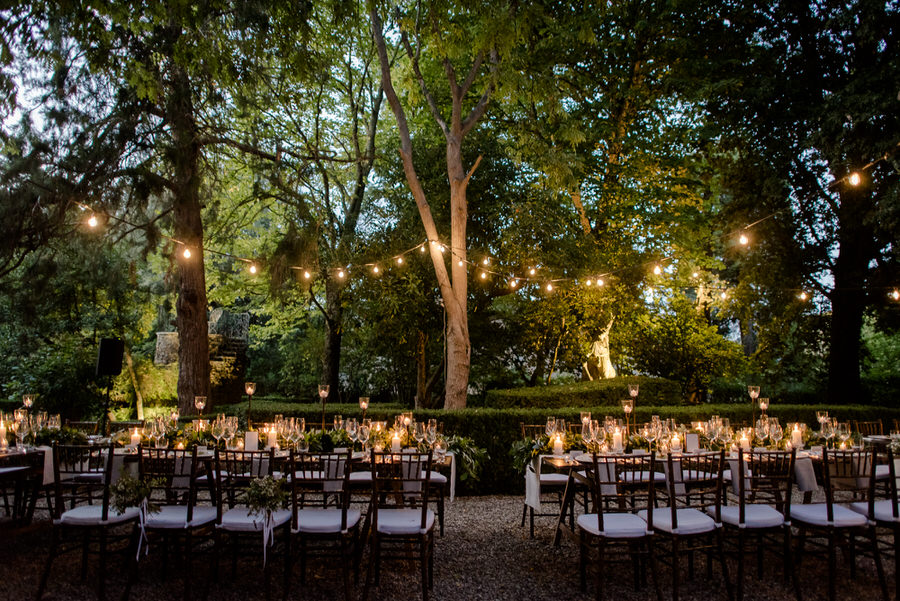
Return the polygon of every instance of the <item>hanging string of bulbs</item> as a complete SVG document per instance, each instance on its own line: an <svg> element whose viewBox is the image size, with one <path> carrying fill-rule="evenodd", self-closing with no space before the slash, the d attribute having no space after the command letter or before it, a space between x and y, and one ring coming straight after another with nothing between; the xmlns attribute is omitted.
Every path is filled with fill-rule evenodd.
<svg viewBox="0 0 900 601"><path fill-rule="evenodd" d="M662 276L665 263L673 263L679 258L674 254L586 277L563 276L559 277L543 276L539 264L528 267L524 275L510 275L511 270L503 270L494 267L494 263L490 255L485 255L478 261L469 259L439 240L426 240L380 261L351 264L325 269L325 273L331 273L339 280L345 280L352 269L361 269L378 278L389 267L402 267L408 260L408 255L418 252L424 255L431 244L443 254L449 250L451 259L460 267L473 268L479 281L486 282L492 278L507 279L509 288L515 290L534 285L548 293L565 283L598 289L603 287L618 273L638 269L650 272L655 276ZM779 210L730 232L720 235L722 239L735 239L740 247L747 248L751 245L750 229L780 214ZM854 188L863 182L863 173L886 159L900 147L899 143L894 149L856 171L831 183L830 187L845 181ZM142 227L115 215L99 213L86 204L75 202L83 211L91 211L86 223L93 230L100 224L98 214L137 229ZM258 260L236 255L204 246L203 251L245 263L250 274L255 275L261 271ZM159 235L178 246L182 257L187 260L193 256L192 247L183 241L164 234ZM658 283L647 288L651 296L655 288L688 289L699 289L701 284L664 286ZM304 280L314 280L314 268L291 265L290 269L301 273ZM728 288L702 284L707 291L719 291L723 301L728 299ZM803 289L792 288L800 302L807 302L812 298L812 294ZM900 290L896 287L882 287L893 301L900 301ZM699 280L701 275L699 271L693 271L691 280Z"/></svg>

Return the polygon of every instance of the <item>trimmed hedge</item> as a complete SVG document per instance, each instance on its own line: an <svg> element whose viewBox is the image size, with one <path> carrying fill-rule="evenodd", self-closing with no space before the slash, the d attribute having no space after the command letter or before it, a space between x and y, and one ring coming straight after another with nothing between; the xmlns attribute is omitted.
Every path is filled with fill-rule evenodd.
<svg viewBox="0 0 900 601"><path fill-rule="evenodd" d="M477 446L487 449L490 457L478 482L461 482L458 490L462 494L521 494L525 488L522 474L513 470L510 452L511 444L521 437L520 423L532 424L545 423L547 416L556 416L577 423L580 411L591 410L595 418L601 418L605 415L623 416L621 409L604 406L576 407L559 408L511 408L507 409L473 408L458 411L424 410L414 412L417 420L436 418L444 423L444 433L471 437ZM891 419L900 419L900 408L852 405L838 407L819 405L783 405L773 404L767 413L780 419L783 424L796 421L816 424L816 410L827 410L842 421L856 420L867 421L882 419L886 430L891 428ZM734 426L751 422L752 410L749 401L743 405L732 404L685 406L638 406L633 415L635 423L647 422L653 414L683 422L697 421L715 414L729 418ZM320 406L309 404L272 404L278 411L260 405L258 415L254 400L254 420L265 421L276 413L305 418L307 423L316 424L321 420ZM326 406L326 423L331 423L334 414L359 418L363 415L356 405L342 404ZM376 420L392 420L394 415L406 409L399 405L379 405L370 407L367 416ZM236 408L235 414L242 416L246 413L246 402L233 406L216 408L220 411Z"/></svg>
<svg viewBox="0 0 900 601"><path fill-rule="evenodd" d="M484 406L494 408L529 407L561 408L582 406L599 407L619 407L622 399L629 398L627 385L636 383L640 385L638 403L648 405L683 405L681 385L676 382L662 378L643 376L628 376L604 380L589 381L570 384L509 389L489 390L485 396Z"/></svg>

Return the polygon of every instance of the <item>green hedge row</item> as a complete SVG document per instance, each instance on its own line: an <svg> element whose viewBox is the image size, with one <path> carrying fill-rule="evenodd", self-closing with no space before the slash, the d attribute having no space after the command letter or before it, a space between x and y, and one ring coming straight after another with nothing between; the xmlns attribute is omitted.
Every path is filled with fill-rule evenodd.
<svg viewBox="0 0 900 601"><path fill-rule="evenodd" d="M629 397L627 385L632 384L639 384L639 392L638 403L648 405L683 405L681 386L677 382L661 378L644 376L629 376L603 380L580 382L571 384L507 389L490 390L486 392L484 406L492 408L533 407L561 408L582 406L599 407L618 407L621 400Z"/></svg>
<svg viewBox="0 0 900 601"><path fill-rule="evenodd" d="M520 423L533 424L544 423L549 415L577 423L580 411L590 410L596 419L608 414L619 418L624 417L620 409L604 406L557 408L473 408L457 411L430 410L414 411L417 420L435 418L443 422L445 433L471 437L478 446L487 449L490 457L479 482L460 482L459 493L464 494L518 494L524 491L523 477L513 469L509 452L512 444L521 437ZM827 410L841 421L857 420L862 421L882 419L886 430L892 428L892 419L900 419L900 408L852 405L836 407L817 405L776 405L770 407L769 414L779 418L783 424L796 421L816 425L816 410ZM745 405L729 404L690 406L637 406L634 416L635 423L647 422L653 414L683 422L703 420L714 414L729 418L735 426L752 421L752 409L748 400ZM264 421L276 413L305 418L309 424L321 421L321 411L318 405L278 404L277 412L260 405L260 413L256 412L257 404L254 400L254 421ZM378 420L392 420L393 416L404 409L398 405L380 405L371 407L366 416ZM331 423L334 414L360 418L362 414L358 407L353 405L326 406L326 423ZM233 413L244 416L247 403L227 407L238 409Z"/></svg>

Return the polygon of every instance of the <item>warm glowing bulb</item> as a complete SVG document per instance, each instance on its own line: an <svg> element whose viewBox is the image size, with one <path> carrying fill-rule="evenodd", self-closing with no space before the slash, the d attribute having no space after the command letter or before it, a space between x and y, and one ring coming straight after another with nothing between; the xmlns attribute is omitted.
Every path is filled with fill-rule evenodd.
<svg viewBox="0 0 900 601"><path fill-rule="evenodd" d="M803 301L805 302L808 298L808 296L806 292L804 291L798 295L799 300Z"/></svg>
<svg viewBox="0 0 900 601"><path fill-rule="evenodd" d="M311 276L310 272L306 271L304 271L304 275L303 273L305 279L310 279L311 277Z"/></svg>
<svg viewBox="0 0 900 601"><path fill-rule="evenodd" d="M249 267L249 272L252 274L256 274L257 272L257 268L255 264L251 264Z"/></svg>
<svg viewBox="0 0 900 601"><path fill-rule="evenodd" d="M381 271L380 270L377 264L373 268L373 273L377 274Z"/></svg>
<svg viewBox="0 0 900 601"><path fill-rule="evenodd" d="M447 248L443 245L440 245L439 249L441 253L445 253L446 249Z"/></svg>
<svg viewBox="0 0 900 601"><path fill-rule="evenodd" d="M183 256L185 259L189 259L191 256L191 252L189 248L185 248L183 252Z"/></svg>
<svg viewBox="0 0 900 601"><path fill-rule="evenodd" d="M749 243L749 239L746 234L742 233L739 238L739 243L742 245L746 245Z"/></svg>
<svg viewBox="0 0 900 601"><path fill-rule="evenodd" d="M900 290L896 289L892 291L891 296L895 301L900 299Z"/></svg>
<svg viewBox="0 0 900 601"><path fill-rule="evenodd" d="M536 270L535 268L531 268L529 271L529 275L533 276L536 274Z"/></svg>
<svg viewBox="0 0 900 601"><path fill-rule="evenodd" d="M597 286L603 286L604 284L604 280L602 279L597 279Z"/></svg>
<svg viewBox="0 0 900 601"><path fill-rule="evenodd" d="M487 274L484 272L483 271L480 275L481 279L485 279L487 278Z"/></svg>
<svg viewBox="0 0 900 601"><path fill-rule="evenodd" d="M88 220L87 222L90 227L93 228L97 226L98 222L96 216L92 214Z"/></svg>
<svg viewBox="0 0 900 601"><path fill-rule="evenodd" d="M345 273L344 270L339 270L337 275L339 276L337 277L342 279L345 277Z"/></svg>
<svg viewBox="0 0 900 601"><path fill-rule="evenodd" d="M489 264L489 262L488 258L484 258L482 262L485 266Z"/></svg>
<svg viewBox="0 0 900 601"><path fill-rule="evenodd" d="M548 283L546 287L547 292L551 292L553 289L553 287L551 283Z"/></svg>
<svg viewBox="0 0 900 601"><path fill-rule="evenodd" d="M699 273L697 272L693 272L692 275L692 277L696 279L697 278L699 277Z"/></svg>
<svg viewBox="0 0 900 601"><path fill-rule="evenodd" d="M397 261L398 265L402 265L403 263L403 257L401 256L402 257L397 257Z"/></svg>
<svg viewBox="0 0 900 601"><path fill-rule="evenodd" d="M727 294L724 290L721 294L721 299L724 300L727 298Z"/></svg>
<svg viewBox="0 0 900 601"><path fill-rule="evenodd" d="M585 283L587 287L592 285L592 281L591 279L587 279Z"/></svg>
<svg viewBox="0 0 900 601"><path fill-rule="evenodd" d="M517 284L517 283L516 279L512 279L509 284L511 288L516 288Z"/></svg>
<svg viewBox="0 0 900 601"><path fill-rule="evenodd" d="M424 244L420 246L420 252L424 253L425 251L425 246Z"/></svg>
<svg viewBox="0 0 900 601"><path fill-rule="evenodd" d="M662 270L660 266L659 265L655 265L653 271L654 274L656 275L660 275L662 272Z"/></svg>
<svg viewBox="0 0 900 601"><path fill-rule="evenodd" d="M861 176L858 172L854 172L849 175L849 183L853 186L858 186L861 182Z"/></svg>
<svg viewBox="0 0 900 601"><path fill-rule="evenodd" d="M458 261L458 266L461 267L463 267L463 261L461 260Z"/></svg>

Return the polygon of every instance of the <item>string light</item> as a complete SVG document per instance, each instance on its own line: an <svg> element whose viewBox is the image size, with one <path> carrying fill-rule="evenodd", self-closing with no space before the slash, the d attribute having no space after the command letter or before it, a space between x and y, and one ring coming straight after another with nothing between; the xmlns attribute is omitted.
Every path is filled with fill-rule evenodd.
<svg viewBox="0 0 900 601"><path fill-rule="evenodd" d="M483 265L488 266L489 264L489 259L486 257L485 257L482 262Z"/></svg>
<svg viewBox="0 0 900 601"><path fill-rule="evenodd" d="M461 260L458 261L458 266L461 267L463 267L463 261Z"/></svg>
<svg viewBox="0 0 900 601"><path fill-rule="evenodd" d="M373 266L372 270L375 275L379 274L380 270L379 266L377 264Z"/></svg>
<svg viewBox="0 0 900 601"><path fill-rule="evenodd" d="M481 279L484 280L487 278L487 273L483 271L480 274Z"/></svg>
<svg viewBox="0 0 900 601"><path fill-rule="evenodd" d="M862 178L860 173L854 171L849 175L848 180L851 185L855 187L860 185Z"/></svg>
<svg viewBox="0 0 900 601"><path fill-rule="evenodd" d="M697 272L693 272L692 277L693 278L695 279L699 277L699 273Z"/></svg>
<svg viewBox="0 0 900 601"><path fill-rule="evenodd" d="M553 287L551 283L547 283L546 287L546 291L548 292L552 292L553 291Z"/></svg>
<svg viewBox="0 0 900 601"><path fill-rule="evenodd" d="M597 286L600 287L604 285L604 280L598 278L596 284L597 282Z"/></svg>
<svg viewBox="0 0 900 601"><path fill-rule="evenodd" d="M182 253L184 258L186 259L190 259L192 254L189 248L186 247Z"/></svg>
<svg viewBox="0 0 900 601"><path fill-rule="evenodd" d="M439 249L442 254L445 253L446 249L446 248L442 243L439 248Z"/></svg>
<svg viewBox="0 0 900 601"><path fill-rule="evenodd" d="M586 286L590 287L592 285L592 281L591 279L587 279L585 283Z"/></svg>
<svg viewBox="0 0 900 601"><path fill-rule="evenodd" d="M726 291L722 291L721 295L720 295L722 300L726 300L727 298L727 293Z"/></svg>
<svg viewBox="0 0 900 601"><path fill-rule="evenodd" d="M345 277L345 273L343 269L340 269L337 274L338 278L342 279Z"/></svg>
<svg viewBox="0 0 900 601"><path fill-rule="evenodd" d="M400 256L396 258L398 259L396 260L398 265L402 265L403 263L403 258L404 257Z"/></svg>
<svg viewBox="0 0 900 601"><path fill-rule="evenodd" d="M512 288L516 288L517 286L517 280L514 278L510 280L509 285Z"/></svg>
<svg viewBox="0 0 900 601"><path fill-rule="evenodd" d="M424 253L426 249L424 244L420 246L420 252Z"/></svg>
<svg viewBox="0 0 900 601"><path fill-rule="evenodd" d="M653 273L656 275L660 275L662 272L662 271L661 267L657 264L658 265L655 265L653 269Z"/></svg>
<svg viewBox="0 0 900 601"><path fill-rule="evenodd" d="M744 246L745 246L749 243L749 239L747 235L745 235L747 234L742 232L739 238L739 243Z"/></svg>
<svg viewBox="0 0 900 601"><path fill-rule="evenodd" d="M250 274L256 274L257 272L257 267L255 264L251 263L249 266L248 271L249 269Z"/></svg>
<svg viewBox="0 0 900 601"><path fill-rule="evenodd" d="M532 267L529 271L529 275L532 276L536 275L536 269Z"/></svg>
<svg viewBox="0 0 900 601"><path fill-rule="evenodd" d="M799 300L803 302L805 302L808 300L808 296L806 292L805 291L801 291L801 292L798 296Z"/></svg>
<svg viewBox="0 0 900 601"><path fill-rule="evenodd" d="M896 289L894 289L890 294L891 298L896 301L900 300L900 290Z"/></svg>
<svg viewBox="0 0 900 601"><path fill-rule="evenodd" d="M305 270L303 275L305 279L310 279L311 277L311 276L310 272Z"/></svg>
<svg viewBox="0 0 900 601"><path fill-rule="evenodd" d="M98 225L98 221L95 215L93 214L92 214L87 221L88 226L92 228L94 228Z"/></svg>

